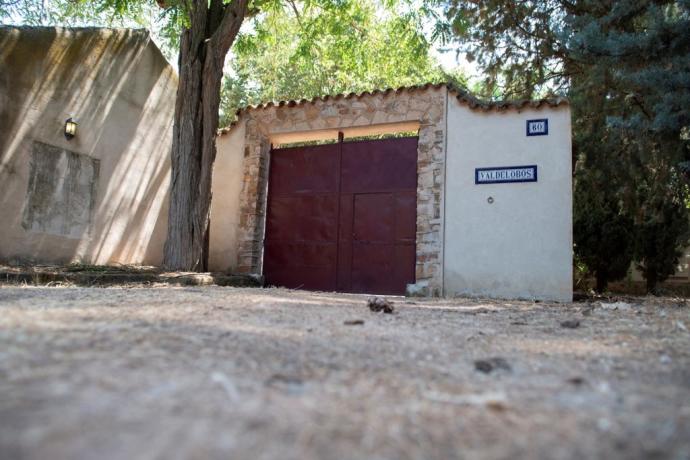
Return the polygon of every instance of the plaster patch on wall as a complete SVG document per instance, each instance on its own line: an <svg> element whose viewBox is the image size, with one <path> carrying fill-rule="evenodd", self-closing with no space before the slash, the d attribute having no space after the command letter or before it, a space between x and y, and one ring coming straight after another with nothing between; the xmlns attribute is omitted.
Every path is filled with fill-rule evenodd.
<svg viewBox="0 0 690 460"><path fill-rule="evenodd" d="M99 160L54 146L35 141L32 148L29 181L23 216L22 226L27 231L44 233L72 238L79 238L89 231L97 190L100 164Z"/></svg>

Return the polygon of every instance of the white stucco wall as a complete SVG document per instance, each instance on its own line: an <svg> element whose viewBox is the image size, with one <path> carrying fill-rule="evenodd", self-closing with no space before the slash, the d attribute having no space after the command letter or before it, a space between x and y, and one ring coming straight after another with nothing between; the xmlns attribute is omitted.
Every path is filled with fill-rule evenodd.
<svg viewBox="0 0 690 460"><path fill-rule="evenodd" d="M209 250L209 270L218 271L235 272L237 267L237 244L240 214L239 209L244 170L245 121L242 121L229 132L218 137L216 142L217 152L213 173Z"/></svg>
<svg viewBox="0 0 690 460"><path fill-rule="evenodd" d="M472 110L449 95L448 112L445 205L444 294L450 297L457 294L503 298L520 298L568 301L572 300L572 211L571 132L570 110L567 105L551 108L497 111ZM475 168L538 165L538 182L475 185ZM549 118L549 136L526 136L526 120ZM494 204L486 202L490 196Z"/></svg>

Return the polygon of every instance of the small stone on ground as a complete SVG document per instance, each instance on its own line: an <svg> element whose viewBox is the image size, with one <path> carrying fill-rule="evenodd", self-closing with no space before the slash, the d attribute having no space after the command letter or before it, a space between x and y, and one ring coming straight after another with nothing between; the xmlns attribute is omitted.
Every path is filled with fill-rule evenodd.
<svg viewBox="0 0 690 460"><path fill-rule="evenodd" d="M379 297L372 297L367 300L367 304L370 310L374 312L382 312L387 314L391 314L394 312L394 308L391 302L386 299Z"/></svg>
<svg viewBox="0 0 690 460"><path fill-rule="evenodd" d="M511 371L512 369L510 365L506 359L499 357L492 358L480 360L476 360L474 364L476 370L485 373L490 373L495 370Z"/></svg>
<svg viewBox="0 0 690 460"><path fill-rule="evenodd" d="M579 327L580 325L580 321L571 319L569 320L565 320L560 323L561 327L566 328L574 329Z"/></svg>
<svg viewBox="0 0 690 460"><path fill-rule="evenodd" d="M344 321L344 325L352 326L357 325L364 325L364 320L358 319L354 320L348 320Z"/></svg>

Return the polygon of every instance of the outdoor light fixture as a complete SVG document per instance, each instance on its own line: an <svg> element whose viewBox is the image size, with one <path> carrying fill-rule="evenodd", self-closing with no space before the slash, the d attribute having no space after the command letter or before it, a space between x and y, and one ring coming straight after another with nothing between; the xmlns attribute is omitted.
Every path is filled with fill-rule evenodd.
<svg viewBox="0 0 690 460"><path fill-rule="evenodd" d="M65 121L64 132L65 136L68 140L73 138L74 136L75 138L78 123L75 121L70 117Z"/></svg>

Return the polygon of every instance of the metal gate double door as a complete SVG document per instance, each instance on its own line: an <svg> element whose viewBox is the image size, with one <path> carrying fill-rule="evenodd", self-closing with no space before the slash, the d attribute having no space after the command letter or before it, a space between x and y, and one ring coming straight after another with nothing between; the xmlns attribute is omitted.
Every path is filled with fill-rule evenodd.
<svg viewBox="0 0 690 460"><path fill-rule="evenodd" d="M413 283L415 278L416 200L417 172L417 137L345 142L314 146L273 149L271 153L264 253L264 274L268 285L314 290L386 294L404 294L407 283Z"/></svg>

